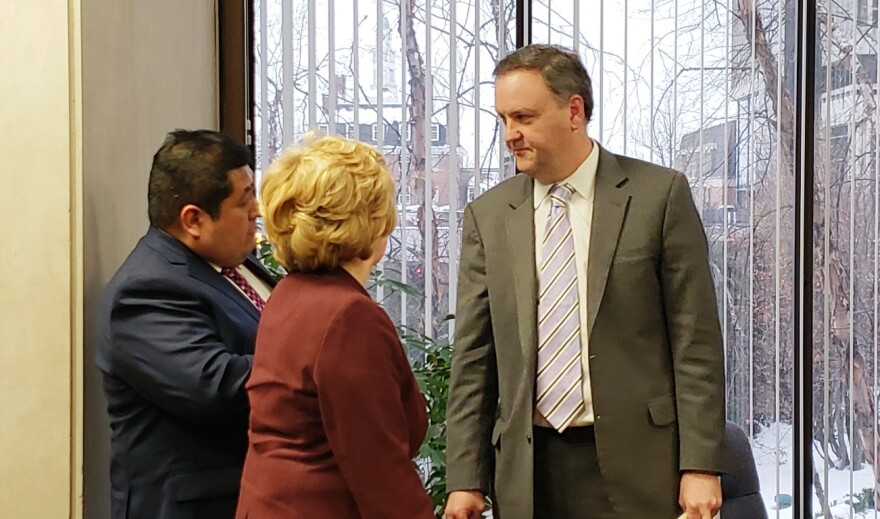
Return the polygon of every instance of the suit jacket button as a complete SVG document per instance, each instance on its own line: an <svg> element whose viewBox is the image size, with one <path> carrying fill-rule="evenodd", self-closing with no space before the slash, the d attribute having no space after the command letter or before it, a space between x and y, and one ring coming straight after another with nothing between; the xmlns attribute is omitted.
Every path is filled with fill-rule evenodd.
<svg viewBox="0 0 880 519"><path fill-rule="evenodd" d="M530 434L527 434L527 441L530 445L531 443L531 439L532 439Z"/></svg>

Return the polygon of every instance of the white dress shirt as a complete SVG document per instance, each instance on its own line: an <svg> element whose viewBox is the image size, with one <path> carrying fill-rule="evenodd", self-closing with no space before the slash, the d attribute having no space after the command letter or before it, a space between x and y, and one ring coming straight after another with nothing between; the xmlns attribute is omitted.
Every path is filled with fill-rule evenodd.
<svg viewBox="0 0 880 519"><path fill-rule="evenodd" d="M571 185L575 191L569 201L569 216L574 240L576 264L580 326L583 400L586 408L571 421L570 426L583 426L593 424L594 420L590 381L587 318L587 270L596 176L599 157L599 147L593 142L592 151L581 165L567 178L559 183ZM536 272L540 272L542 251L539 245L542 241L551 206L549 192L553 184L544 184L534 179L533 201L534 205L535 250ZM545 427L552 427L536 410L534 416L534 424Z"/></svg>

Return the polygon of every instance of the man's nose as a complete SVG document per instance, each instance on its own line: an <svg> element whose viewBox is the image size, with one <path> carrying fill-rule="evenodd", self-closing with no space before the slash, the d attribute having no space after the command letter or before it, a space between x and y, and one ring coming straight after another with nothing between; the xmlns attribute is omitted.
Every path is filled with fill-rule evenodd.
<svg viewBox="0 0 880 519"><path fill-rule="evenodd" d="M508 146L521 138L521 134L517 127L512 123L506 123L504 130L504 139Z"/></svg>

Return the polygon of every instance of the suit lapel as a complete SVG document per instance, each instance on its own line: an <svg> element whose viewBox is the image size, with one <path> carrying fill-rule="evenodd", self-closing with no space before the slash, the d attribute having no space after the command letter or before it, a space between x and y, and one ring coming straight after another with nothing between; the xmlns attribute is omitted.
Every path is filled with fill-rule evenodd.
<svg viewBox="0 0 880 519"><path fill-rule="evenodd" d="M211 286L239 305L246 313L258 321L259 313L250 301L234 287L204 259L194 253L176 239L151 226L145 238L149 246L164 256L170 263L178 265L186 265L190 276Z"/></svg>
<svg viewBox="0 0 880 519"><path fill-rule="evenodd" d="M256 321L259 320L260 314L251 302L207 262L200 258L192 256L188 258L188 267L190 276L203 282L211 286L229 298Z"/></svg>
<svg viewBox="0 0 880 519"><path fill-rule="evenodd" d="M510 211L506 223L508 245L514 278L518 326L521 346L523 350L524 359L535 359L537 347L536 338L537 287L535 260L535 248L533 192L533 184L532 179L523 175L523 189L510 200ZM526 371L534 371L534 363L526 362ZM532 380L531 376L525 380Z"/></svg>
<svg viewBox="0 0 880 519"><path fill-rule="evenodd" d="M593 327L604 292L613 258L616 250L622 227L631 197L624 188L627 178L620 166L615 155L600 147L600 153L595 186L587 275L588 279L587 293L588 305L588 334L592 333Z"/></svg>

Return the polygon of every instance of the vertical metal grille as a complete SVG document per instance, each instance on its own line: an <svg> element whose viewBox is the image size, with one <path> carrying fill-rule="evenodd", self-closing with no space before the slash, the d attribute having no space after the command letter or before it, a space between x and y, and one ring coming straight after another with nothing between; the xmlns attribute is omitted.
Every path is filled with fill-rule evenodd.
<svg viewBox="0 0 880 519"><path fill-rule="evenodd" d="M880 297L880 132L877 0L653 0L644 3L625 0L533 0L522 4L521 38L569 46L581 55L594 78L595 111L588 132L608 149L678 169L688 177L708 239L724 336L729 420L745 430L753 441L764 500L773 517L793 517L785 503L798 496L789 478L803 446L796 445L797 391L811 391L816 513L850 517L863 509L876 484L878 361ZM400 221L381 267L386 277L414 286L416 293L377 293L395 321L442 341L452 335L444 316L454 310L461 213L466 203L515 172L492 107L493 65L514 46L516 4L510 0L255 0L256 30L255 102L257 166L261 172L283 147L296 141L310 128L338 132L376 145L385 155L397 185ZM815 105L801 108L809 113L811 157L796 156L796 121L799 52L815 53ZM799 206L810 209L812 237L807 292L812 314L797 315ZM799 328L805 320L812 324L814 388L796 388ZM815 34L799 34L803 9L814 13ZM798 50L804 38L818 43L806 51ZM812 200L799 199L798 185ZM810 172L795 169L809 163Z"/></svg>
<svg viewBox="0 0 880 519"><path fill-rule="evenodd" d="M258 154L258 177L283 147L295 143L309 130L337 133L375 145L384 155L397 185L399 224L390 238L388 251L380 266L385 278L410 285L415 291L405 293L382 284L373 292L396 322L438 340L449 339L453 327L444 318L454 311L462 207L512 172L492 103L494 82L491 73L496 62L513 47L516 9L513 0L476 0L445 2L431 0L260 0L255 22L259 87L255 110L260 122L256 143Z"/></svg>

